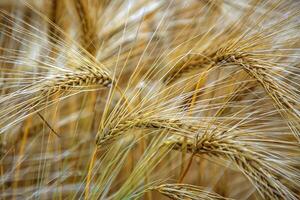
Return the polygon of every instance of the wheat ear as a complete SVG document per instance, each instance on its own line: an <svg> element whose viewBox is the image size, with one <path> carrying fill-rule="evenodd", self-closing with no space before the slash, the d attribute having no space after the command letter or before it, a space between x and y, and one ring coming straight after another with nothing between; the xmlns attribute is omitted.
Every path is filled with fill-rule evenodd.
<svg viewBox="0 0 300 200"><path fill-rule="evenodd" d="M167 130L180 134L195 132L204 127L205 125L204 123L200 125L198 124L193 123L189 124L183 123L182 121L175 119L174 120L170 119L164 119L156 118L150 119L136 118L134 119L127 119L123 121L118 122L116 125L110 124L110 126L109 127L105 127L104 130L100 130L97 135L96 140L96 144L100 146L102 146L106 144L108 144L116 140L121 136L122 136L122 133L131 129L140 129L163 130Z"/></svg>
<svg viewBox="0 0 300 200"><path fill-rule="evenodd" d="M171 199L176 200L186 200L184 199L197 200L201 199L204 200L230 200L230 198L226 198L221 196L218 194L207 190L209 189L193 185L187 184L163 184L152 188L154 189L153 190L157 191L162 194Z"/></svg>
<svg viewBox="0 0 300 200"><path fill-rule="evenodd" d="M231 52L226 49L220 49L219 51L210 56L210 60L201 56L194 56L188 59L194 60L195 64L189 63L188 67L183 70L177 71L175 75L167 77L172 80L175 78L177 78L191 69L196 67L203 66L209 70L215 67L220 67L226 64L230 64L239 66L260 84L271 98L279 112L287 121L296 138L300 141L300 133L298 129L300 118L300 111L296 108L299 103L297 99L298 95L291 90L287 94L286 91L277 79L271 75L275 73L271 71L272 67L272 63L265 61L257 59L254 54L243 52L237 52L233 51Z"/></svg>
<svg viewBox="0 0 300 200"><path fill-rule="evenodd" d="M76 87L80 87L96 85L100 85L104 87L109 88L113 82L111 78L105 73L94 73L86 72L82 72L66 73L66 74L54 77L52 80L46 81L44 86L41 88L42 94L47 93L53 93L61 91L67 91L67 90L72 88L76 89Z"/></svg>
<svg viewBox="0 0 300 200"><path fill-rule="evenodd" d="M166 145L174 144L173 149L181 150L184 145L186 145L186 150L194 155L200 156L204 154L229 160L235 164L237 168L241 170L249 180L253 184L264 199L297 199L294 193L282 183L278 176L273 173L276 173L270 163L264 161L266 158L261 154L250 149L248 145L244 145L241 141L237 140L239 136L227 136L223 134L218 135L214 134L204 134L199 137L196 137L196 139L187 141L186 144L183 143L183 139L179 138L174 139L175 137L165 142ZM278 172L279 175L282 172Z"/></svg>

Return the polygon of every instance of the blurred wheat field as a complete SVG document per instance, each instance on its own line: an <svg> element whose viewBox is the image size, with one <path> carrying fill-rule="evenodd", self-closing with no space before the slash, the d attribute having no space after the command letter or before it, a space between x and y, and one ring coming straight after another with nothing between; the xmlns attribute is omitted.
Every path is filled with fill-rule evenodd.
<svg viewBox="0 0 300 200"><path fill-rule="evenodd" d="M146 199L204 200L227 199L289 199L296 200L300 197L300 2L295 0L84 0L0 0L0 199Z"/></svg>

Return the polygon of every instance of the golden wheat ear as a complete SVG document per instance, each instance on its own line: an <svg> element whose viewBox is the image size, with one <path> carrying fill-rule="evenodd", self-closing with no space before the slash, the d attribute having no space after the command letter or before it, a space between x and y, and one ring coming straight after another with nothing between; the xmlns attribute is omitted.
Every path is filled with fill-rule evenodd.
<svg viewBox="0 0 300 200"><path fill-rule="evenodd" d="M282 117L290 127L298 141L300 141L299 123L300 119L299 101L300 97L297 91L299 87L294 85L297 83L286 78L292 74L298 78L298 74L294 74L294 67L289 67L288 64L278 63L272 60L264 60L256 53L248 53L222 49L211 56L209 61L201 56L197 56L193 55L192 58L196 60L194 65L186 61L188 66L194 67L196 66L205 68L205 70L200 73L198 82L196 88L207 79L208 76L214 69L238 66L242 69L252 78L263 87L267 95L272 99L273 103ZM179 71L171 78L175 78L184 73L184 71ZM288 59L294 55L288 55L281 55L287 59ZM277 60L277 56L275 54L273 60ZM185 67L185 71L191 69ZM284 54L284 52L278 51ZM240 70L238 67L236 70ZM289 53L289 51L285 52Z"/></svg>
<svg viewBox="0 0 300 200"><path fill-rule="evenodd" d="M198 199L207 200L230 200L230 198L226 198L205 188L198 186L186 184L162 184L151 189L157 191L161 194L171 199L178 200L190 199L191 200L200 200Z"/></svg>
<svg viewBox="0 0 300 200"><path fill-rule="evenodd" d="M274 105L282 117L290 127L297 139L300 140L299 122L300 118L299 101L300 97L297 91L299 88L297 81L290 81L288 77L299 78L299 72L294 72L300 70L295 68L299 61L293 58L298 57L297 48L294 43L286 39L283 34L287 30L280 30L287 21L281 22L281 21L274 25L282 35L277 36L271 35L272 26L263 31L249 36L242 39L238 37L228 42L224 41L223 46L212 53L207 55L203 54L198 55L190 54L184 59L174 66L174 71L165 76L166 85L173 82L178 82L179 78L183 76L190 84L191 80L198 80L194 83L195 87L205 87L205 83L212 72L216 73L224 69L235 68L237 73L242 69L262 87L264 88L265 92L272 100ZM282 39L281 46L277 46L273 47L272 41L278 38ZM290 49L282 49L286 46L294 46ZM264 57L263 52L267 52ZM192 75L188 73L192 71Z"/></svg>
<svg viewBox="0 0 300 200"><path fill-rule="evenodd" d="M264 199L280 199L288 197L290 199L297 199L297 194L293 192L293 188L299 188L299 183L294 180L299 179L299 175L292 173L299 170L292 166L298 161L293 159L281 163L280 156L284 159L285 153L281 153L279 149L276 153L268 149L268 146L272 145L274 141L258 137L256 140L253 136L249 143L247 138L249 134L240 132L235 134L230 132L228 133L223 133L219 134L215 133L211 134L200 134L195 137L197 139L189 138L185 145L185 143L183 138L173 137L166 141L165 144L168 145L174 144L173 148L180 151L185 146L188 152L200 156L204 154L210 155L220 159L228 159L246 176L259 192ZM280 145L282 152L292 147L298 148L296 143L282 142ZM257 141L264 143L265 147L260 149L254 149L255 145L250 143ZM269 161L271 155L276 157L277 161L271 162Z"/></svg>
<svg viewBox="0 0 300 200"><path fill-rule="evenodd" d="M46 26L44 30L36 27L23 20L4 11L0 11L1 17L4 21L2 24L2 33L13 43L18 46L18 49L7 47L0 48L5 55L0 58L2 65L0 70L3 75L0 82L5 82L5 86L1 91L5 91L2 95L0 102L2 108L0 120L1 133L16 123L24 119L31 114L70 96L83 92L97 90L111 87L113 83L113 79L102 65L96 62L75 42L65 42L58 36L64 33L59 29L52 25L59 35L49 37ZM36 52L34 55L29 52Z"/></svg>

